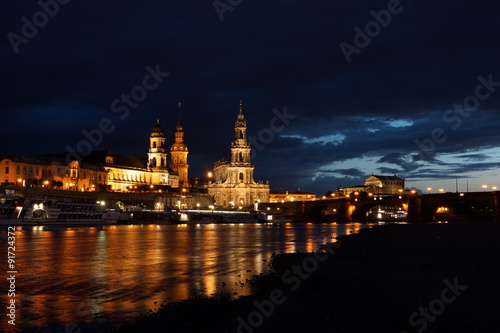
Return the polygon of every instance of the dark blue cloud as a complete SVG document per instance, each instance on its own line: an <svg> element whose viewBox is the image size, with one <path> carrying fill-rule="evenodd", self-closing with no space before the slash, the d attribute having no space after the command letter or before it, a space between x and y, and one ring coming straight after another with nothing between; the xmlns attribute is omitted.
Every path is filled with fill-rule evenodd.
<svg viewBox="0 0 500 333"><path fill-rule="evenodd" d="M7 37L8 32L21 33L23 15L30 19L40 9L36 2L8 2L0 14L0 31L3 37L0 49L2 56L0 85L3 126L0 136L3 143L0 154L18 153L33 154L64 151L66 145L76 145L82 138L82 130L95 128L103 117L115 121L116 130L105 136L98 149L113 148L116 152L145 156L148 134L158 117L173 141L179 99L185 104L182 117L190 152L191 175L202 177L215 160L228 156L239 99L243 100L250 133L255 136L271 122L274 107L280 110L284 107L297 116L259 152L254 160L257 178L270 180L272 187L321 191L335 188L338 184L353 185L371 172L401 173L410 178L444 177L451 173L483 172L497 168L498 157L481 151L498 147L500 91L493 93L455 130L443 118L444 112L475 92L479 76L487 77L491 73L495 81L500 81L500 48L494 37L500 32L500 6L494 1L455 2L401 1L404 9L348 64L339 47L340 42L353 43L355 26L363 28L372 18L370 12L385 9L388 1L334 2L310 3L299 1L246 1L225 14L222 23L210 2L160 1L141 2L126 0L102 2L93 1L73 2L60 6L59 13L15 54ZM145 75L145 67L157 65L171 75L122 121L111 110L111 103L140 83ZM442 128L447 136L445 141L436 145L434 153L423 159L415 140L429 139L434 128ZM346 171L328 174L325 170Z"/></svg>

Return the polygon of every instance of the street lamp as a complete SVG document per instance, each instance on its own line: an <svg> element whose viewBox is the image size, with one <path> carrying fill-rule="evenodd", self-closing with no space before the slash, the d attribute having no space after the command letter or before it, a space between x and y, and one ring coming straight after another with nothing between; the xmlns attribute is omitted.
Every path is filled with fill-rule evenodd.
<svg viewBox="0 0 500 333"><path fill-rule="evenodd" d="M443 190L445 189L441 188L440 187L439 192L443 193L445 191Z"/></svg>
<svg viewBox="0 0 500 333"><path fill-rule="evenodd" d="M492 186L492 190L496 191L497 190L497 186Z"/></svg>
<svg viewBox="0 0 500 333"><path fill-rule="evenodd" d="M427 187L428 194L430 194L432 190L432 187Z"/></svg>
<svg viewBox="0 0 500 333"><path fill-rule="evenodd" d="M482 185L482 187L484 191L485 192L488 186L489 185Z"/></svg>

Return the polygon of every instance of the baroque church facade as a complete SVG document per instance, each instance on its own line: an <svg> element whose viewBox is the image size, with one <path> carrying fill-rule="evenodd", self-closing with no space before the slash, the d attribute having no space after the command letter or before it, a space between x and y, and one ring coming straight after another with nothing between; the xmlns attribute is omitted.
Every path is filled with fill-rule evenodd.
<svg viewBox="0 0 500 333"><path fill-rule="evenodd" d="M251 163L251 158L250 154L251 148L247 138L247 127L246 120L244 116L241 101L240 104L239 113L235 122L235 139L231 145L231 161L220 160L214 164L213 177L213 182L208 185L208 193L214 197L215 203L218 207L228 208L243 207L248 207L260 202L268 202L270 193L269 183L260 181L255 183L253 173L255 168Z"/></svg>
<svg viewBox="0 0 500 333"><path fill-rule="evenodd" d="M115 155L108 151L105 157L105 168L108 172L108 184L116 191L122 191L135 190L138 186L151 185L169 186L175 188L186 186L188 183L188 170L189 166L187 162L188 149L183 140L183 136L182 127L179 119L175 136L175 140L170 149L170 165L168 161L167 138L165 133L158 120L149 137L149 148L146 159L123 155Z"/></svg>

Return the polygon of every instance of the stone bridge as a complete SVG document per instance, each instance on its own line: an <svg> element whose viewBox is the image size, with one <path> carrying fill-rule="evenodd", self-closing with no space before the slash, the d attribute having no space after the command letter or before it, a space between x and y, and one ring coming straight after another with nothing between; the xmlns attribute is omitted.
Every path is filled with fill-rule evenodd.
<svg viewBox="0 0 500 333"><path fill-rule="evenodd" d="M280 203L269 203L261 204L260 210L268 210L279 211L283 214L292 214L307 219L317 220L318 219L326 219L341 222L357 221L361 222L366 221L366 213L372 208L378 205L385 205L398 206L408 212L407 219L408 222L426 222L433 221L433 217L438 207L449 205L458 205L470 203L480 205L494 209L495 215L495 222L500 222L500 192L464 192L462 193L445 193L416 195L418 194L384 196L372 195L362 193L348 197L338 198L324 199L312 201L300 201Z"/></svg>

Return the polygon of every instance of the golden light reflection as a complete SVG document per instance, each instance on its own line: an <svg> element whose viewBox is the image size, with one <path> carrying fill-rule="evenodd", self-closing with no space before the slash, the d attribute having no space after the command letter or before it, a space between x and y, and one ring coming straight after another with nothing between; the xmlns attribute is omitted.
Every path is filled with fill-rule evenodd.
<svg viewBox="0 0 500 333"><path fill-rule="evenodd" d="M235 292L242 296L251 292L248 285L241 286L241 282L267 270L270 257L273 252L317 251L318 237L323 242L334 241L338 235L357 231L361 224L287 224L202 225L198 227L191 225L128 225L88 228L35 228L18 232L16 248L20 267L31 267L22 273L23 283L29 286L30 295L22 294L28 305L24 306L20 316L35 318L30 324L39 327L48 327L50 318L56 318L61 322L82 322L84 318L77 308L88 300L93 300L85 310L124 320L124 316L134 316L158 307L160 303L192 297L200 293L208 295L223 291L231 296Z"/></svg>

